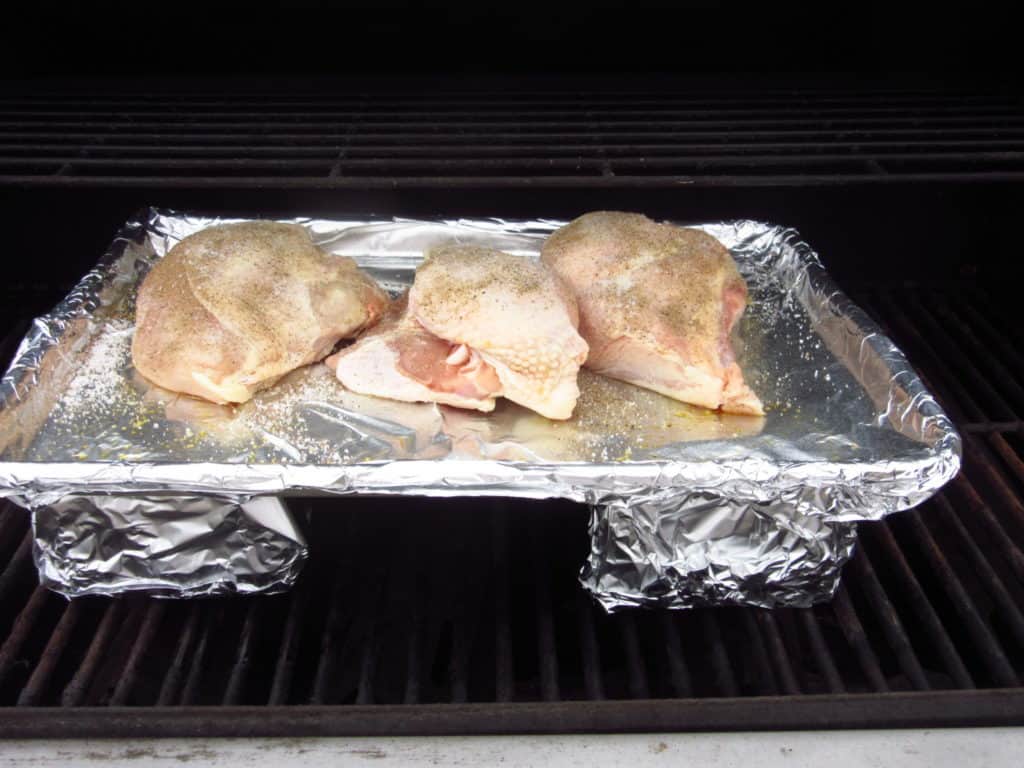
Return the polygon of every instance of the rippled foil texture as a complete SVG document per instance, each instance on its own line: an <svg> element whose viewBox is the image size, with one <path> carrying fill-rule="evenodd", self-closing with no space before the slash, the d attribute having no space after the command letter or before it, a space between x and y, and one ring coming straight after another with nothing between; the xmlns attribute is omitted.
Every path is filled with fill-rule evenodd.
<svg viewBox="0 0 1024 768"><path fill-rule="evenodd" d="M490 415L425 404L407 404L356 395L341 388L322 364L301 369L239 408L223 408L157 389L133 372L129 354L136 289L150 266L185 236L222 220L150 210L127 223L102 261L53 312L35 322L0 387L0 493L30 508L52 505L68 494L213 496L241 503L258 496L295 494L488 495L569 499L593 505L592 551L581 580L609 610L636 603L681 606L699 603L803 604L830 594L853 544L853 523L918 505L957 472L961 439L894 344L830 282L813 250L791 229L750 221L697 225L729 247L749 286L751 302L737 332L737 354L748 380L769 409L764 419L717 414L583 372L577 415L563 424L546 420L504 400ZM564 222L485 220L421 221L364 218L359 220L297 220L327 252L351 256L394 294L408 286L425 248L451 239L536 257L544 238Z"/></svg>
<svg viewBox="0 0 1024 768"><path fill-rule="evenodd" d="M68 597L145 590L159 596L186 597L235 593L273 593L287 590L298 576L308 554L304 540L281 501L273 498L259 498L241 505L233 501L207 497L68 496L59 503L33 510L34 556L41 584Z"/></svg>

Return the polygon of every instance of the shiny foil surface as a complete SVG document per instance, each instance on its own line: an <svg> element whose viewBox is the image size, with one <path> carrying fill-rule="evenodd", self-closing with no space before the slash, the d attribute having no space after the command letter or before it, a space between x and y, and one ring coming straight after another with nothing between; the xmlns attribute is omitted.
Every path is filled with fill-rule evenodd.
<svg viewBox="0 0 1024 768"><path fill-rule="evenodd" d="M141 589L163 597L189 597L235 593L272 593L287 590L298 576L308 554L305 542L281 500L266 496L242 504L212 497L126 496L69 496L53 505L33 509L34 558L42 585L69 597L100 594L109 595Z"/></svg>
<svg viewBox="0 0 1024 768"><path fill-rule="evenodd" d="M129 355L135 292L150 266L186 235L225 221L150 209L126 224L101 262L53 312L35 322L0 387L0 493L30 508L51 505L68 494L208 494L242 503L254 496L300 494L495 495L537 498L563 497L593 505L593 550L582 581L609 608L638 603L747 602L798 605L829 593L853 543L852 521L877 518L922 502L958 471L961 439L901 353L829 280L813 250L791 229L750 221L697 225L729 247L750 288L750 304L736 332L737 355L749 382L768 408L765 418L713 413L583 371L577 412L568 422L552 422L504 400L492 414L378 399L346 392L321 363L300 369L241 407L217 406L155 388L133 371ZM459 240L536 258L544 238L564 222L485 220L420 221L365 218L342 220L299 219L320 246L332 253L351 256L394 295L409 285L426 247Z"/></svg>

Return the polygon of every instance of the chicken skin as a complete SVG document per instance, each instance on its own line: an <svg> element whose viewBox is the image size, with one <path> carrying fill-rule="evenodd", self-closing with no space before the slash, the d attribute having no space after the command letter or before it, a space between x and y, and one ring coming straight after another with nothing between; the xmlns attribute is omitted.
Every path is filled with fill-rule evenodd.
<svg viewBox="0 0 1024 768"><path fill-rule="evenodd" d="M249 222L207 228L180 241L147 275L138 293L132 355L134 366L145 377L164 388L193 395L218 403L242 403L295 368L320 360L343 338L348 338L377 321L387 305L387 295L348 258L331 256L316 247L303 227L269 222Z"/></svg>
<svg viewBox="0 0 1024 768"><path fill-rule="evenodd" d="M697 230L657 223L639 214L611 212L588 213L553 233L543 245L542 260L573 290L580 312L579 330L591 349L585 365L593 371L652 390L681 401L731 413L762 415L763 405L746 383L734 356L730 334L746 307L747 287L727 249L713 237Z"/></svg>
<svg viewBox="0 0 1024 768"><path fill-rule="evenodd" d="M408 310L408 298L406 293L393 303L379 324L359 338L357 342L326 359L325 363L334 370L339 381L348 389L357 393L384 397L407 402L433 402L487 412L494 410L496 397L501 395L502 387L493 367L484 361L479 354L462 344L446 341L430 333L412 317Z"/></svg>
<svg viewBox="0 0 1024 768"><path fill-rule="evenodd" d="M553 273L537 261L479 247L448 245L431 249L417 271L409 296L409 312L423 328L441 339L464 348L458 355L476 355L494 370L505 397L553 420L570 418L579 395L576 377L587 354L587 345L577 331L578 313L572 294Z"/></svg>

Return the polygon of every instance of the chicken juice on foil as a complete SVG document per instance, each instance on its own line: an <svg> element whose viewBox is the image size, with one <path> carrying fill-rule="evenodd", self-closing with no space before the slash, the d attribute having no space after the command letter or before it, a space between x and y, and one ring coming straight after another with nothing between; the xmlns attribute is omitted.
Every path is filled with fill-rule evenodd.
<svg viewBox="0 0 1024 768"><path fill-rule="evenodd" d="M148 210L126 225L103 260L52 313L35 321L0 389L0 492L30 509L48 505L71 493L95 495L197 494L242 502L259 495L355 494L563 497L592 505L591 554L580 578L608 610L638 604L683 607L695 604L805 605L831 595L855 541L854 521L879 517L920 503L958 471L960 436L897 348L829 280L814 253L793 230L750 221L697 225L729 248L750 289L750 304L735 334L737 357L750 385L767 406L764 418L712 412L582 371L578 406L571 420L555 423L503 399L489 415L437 405L388 401L346 391L322 363L299 369L240 407L219 406L159 389L135 374L130 359L135 293L148 268L186 235L226 220ZM424 249L445 242L471 243L536 258L543 239L563 222L486 220L414 221L397 219L299 220L322 249L352 257L394 296L409 286Z"/></svg>

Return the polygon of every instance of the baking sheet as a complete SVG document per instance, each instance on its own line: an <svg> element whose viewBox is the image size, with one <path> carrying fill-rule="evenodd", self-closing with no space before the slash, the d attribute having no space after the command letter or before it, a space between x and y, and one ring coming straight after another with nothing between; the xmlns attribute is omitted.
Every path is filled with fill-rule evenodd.
<svg viewBox="0 0 1024 768"><path fill-rule="evenodd" d="M209 493L240 500L259 494L358 493L564 497L594 504L631 495L674 496L701 488L738 501L766 504L784 498L802 513L837 520L871 519L918 503L949 479L959 467L960 441L952 425L900 353L829 281L816 256L793 230L751 221L698 225L729 247L750 287L751 304L738 329L738 356L749 381L767 407L765 418L715 414L627 385L584 374L578 414L567 423L551 422L505 400L488 416L435 405L398 403L346 392L320 363L298 371L241 408L220 407L157 389L134 374L129 355L135 291L149 267L182 237L223 220L150 209L126 225L103 260L53 313L36 320L0 387L0 491L29 507L50 503L68 493ZM428 222L367 217L350 220L297 219L328 252L352 256L394 294L409 284L423 249L442 241L472 242L535 258L543 239L563 221L456 220Z"/></svg>

